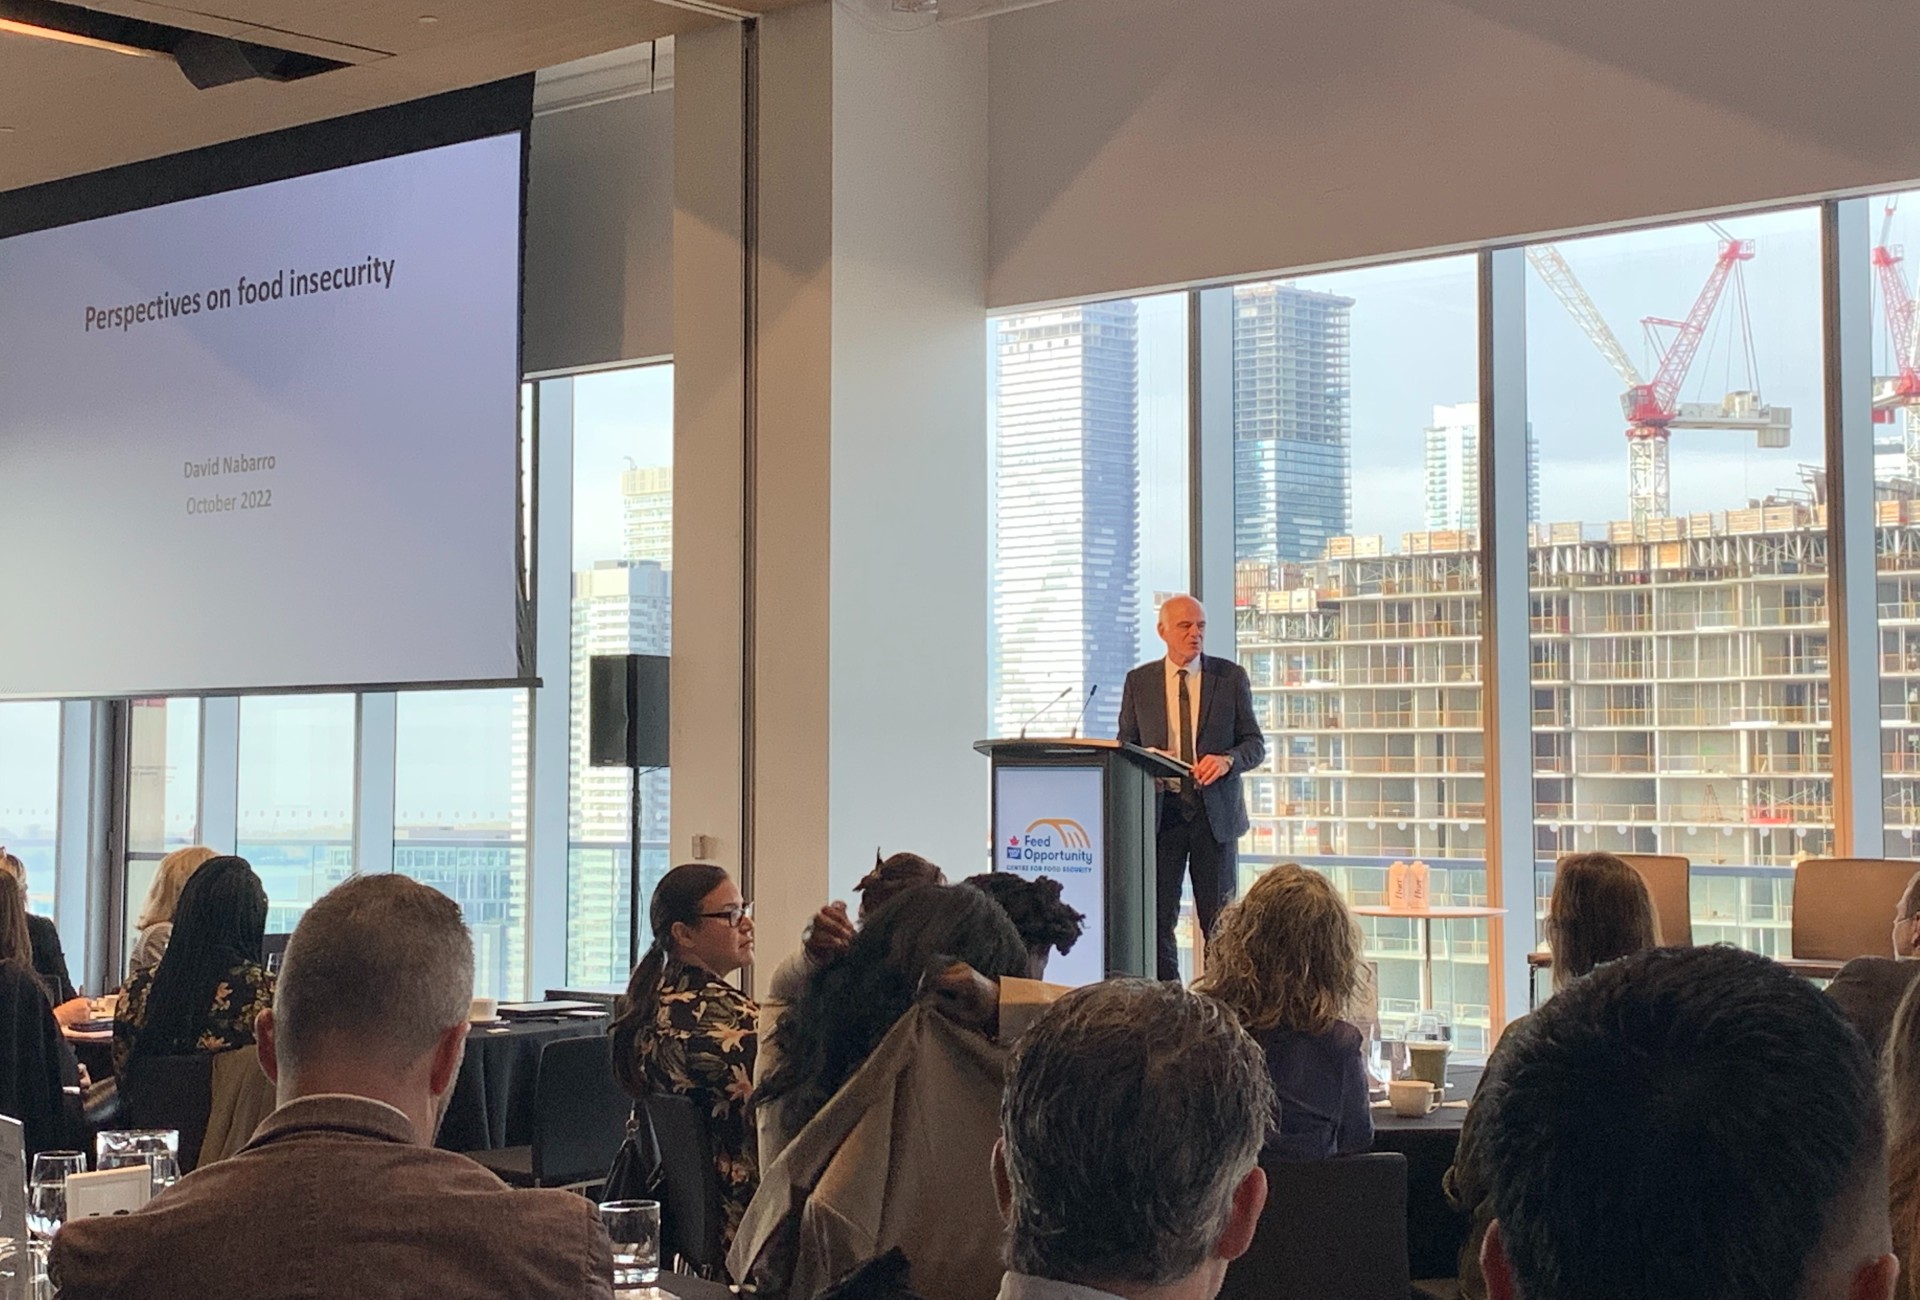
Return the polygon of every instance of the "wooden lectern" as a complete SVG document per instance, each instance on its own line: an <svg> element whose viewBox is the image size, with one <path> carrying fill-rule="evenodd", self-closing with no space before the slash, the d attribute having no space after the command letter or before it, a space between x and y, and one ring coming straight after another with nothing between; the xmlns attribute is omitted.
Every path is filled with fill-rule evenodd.
<svg viewBox="0 0 1920 1300"><path fill-rule="evenodd" d="M1156 961L1156 823L1155 778L1185 776L1189 769L1176 759L1116 740L1020 738L979 741L974 748L992 761L993 870L1058 879L1063 885L1063 901L1086 915L1084 935L1070 954L1054 956L1046 972L1049 981L1075 985L1094 982L1109 975L1154 976Z"/></svg>

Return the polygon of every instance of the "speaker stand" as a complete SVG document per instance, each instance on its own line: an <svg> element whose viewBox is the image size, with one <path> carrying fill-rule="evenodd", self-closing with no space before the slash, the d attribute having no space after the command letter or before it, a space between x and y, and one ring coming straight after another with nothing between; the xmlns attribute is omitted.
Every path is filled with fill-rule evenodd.
<svg viewBox="0 0 1920 1300"><path fill-rule="evenodd" d="M638 963L641 952L640 944L642 895L641 886L642 767L632 763L629 767L631 784L630 789L629 824L630 838L629 903L629 971Z"/></svg>

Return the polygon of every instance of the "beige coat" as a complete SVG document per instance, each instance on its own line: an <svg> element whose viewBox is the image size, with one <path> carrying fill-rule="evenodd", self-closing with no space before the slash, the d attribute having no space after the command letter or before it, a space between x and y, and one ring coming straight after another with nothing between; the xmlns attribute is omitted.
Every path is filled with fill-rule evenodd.
<svg viewBox="0 0 1920 1300"><path fill-rule="evenodd" d="M1004 1231L990 1175L990 1155L999 1132L999 1107L1008 1050L921 1003L896 1024L853 1077L762 1171L762 1181L728 1256L729 1270L736 1279L754 1278L761 1294L805 1300L863 1260L900 1245L911 1260L913 1290L927 1300L994 1300L1001 1281ZM1011 979L1001 981L1000 1039L1009 1044L1063 987Z"/></svg>

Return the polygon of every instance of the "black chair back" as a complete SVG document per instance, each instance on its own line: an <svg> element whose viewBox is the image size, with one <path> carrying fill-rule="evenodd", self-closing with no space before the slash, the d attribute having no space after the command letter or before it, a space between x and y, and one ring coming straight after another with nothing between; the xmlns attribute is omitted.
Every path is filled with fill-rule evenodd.
<svg viewBox="0 0 1920 1300"><path fill-rule="evenodd" d="M691 1270L707 1277L724 1264L724 1253L721 1248L722 1211L718 1176L713 1160L705 1113L690 1096L654 1093L642 1103L653 1126L662 1161L662 1238L664 1251L677 1253Z"/></svg>
<svg viewBox="0 0 1920 1300"><path fill-rule="evenodd" d="M131 1061L118 1086L123 1102L121 1124L127 1128L175 1129L180 1133L178 1160L181 1173L191 1172L197 1164L212 1109L213 1054L197 1053L188 1055L144 1057Z"/></svg>
<svg viewBox="0 0 1920 1300"><path fill-rule="evenodd" d="M1405 1157L1399 1153L1379 1152L1310 1162L1288 1163L1262 1160L1269 1182L1269 1196L1249 1251L1229 1267L1218 1300L1405 1300L1411 1288L1407 1248L1407 1178Z"/></svg>
<svg viewBox="0 0 1920 1300"><path fill-rule="evenodd" d="M535 1084L531 1163L537 1184L549 1186L595 1181L604 1176L623 1139L630 1101L613 1075L608 1038L602 1034L548 1041L541 1049Z"/></svg>

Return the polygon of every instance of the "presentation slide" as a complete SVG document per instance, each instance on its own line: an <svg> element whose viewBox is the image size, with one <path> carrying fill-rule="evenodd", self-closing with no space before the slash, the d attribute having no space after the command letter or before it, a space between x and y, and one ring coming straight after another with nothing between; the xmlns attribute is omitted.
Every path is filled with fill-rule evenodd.
<svg viewBox="0 0 1920 1300"><path fill-rule="evenodd" d="M518 348L521 138L516 134L463 143L0 240L0 697L68 697L518 678Z"/></svg>

